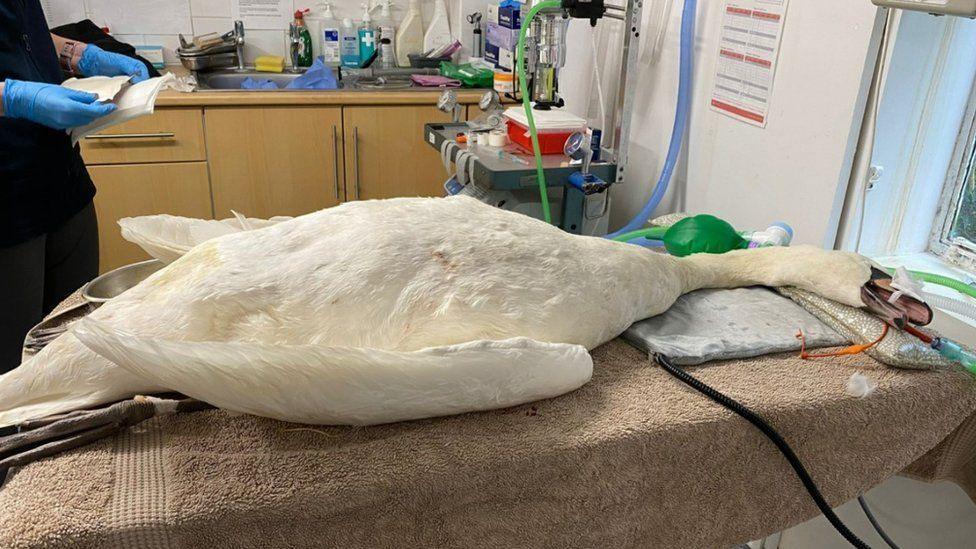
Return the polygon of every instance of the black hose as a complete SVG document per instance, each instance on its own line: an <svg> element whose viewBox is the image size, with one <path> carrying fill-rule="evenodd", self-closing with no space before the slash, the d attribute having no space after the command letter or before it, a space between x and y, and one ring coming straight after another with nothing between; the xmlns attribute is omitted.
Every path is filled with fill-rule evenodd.
<svg viewBox="0 0 976 549"><path fill-rule="evenodd" d="M891 549L899 549L898 545L891 539L881 526L874 515L870 510L863 496L858 496L857 500L867 518L879 535Z"/></svg>
<svg viewBox="0 0 976 549"><path fill-rule="evenodd" d="M725 407L748 421L770 439L787 460L819 509L829 522L850 544L859 549L871 549L868 545L858 538L837 516L828 504L802 463L779 433L762 418L738 402L707 385L673 364L669 358L660 354L655 354L654 358L664 370L715 402Z"/></svg>

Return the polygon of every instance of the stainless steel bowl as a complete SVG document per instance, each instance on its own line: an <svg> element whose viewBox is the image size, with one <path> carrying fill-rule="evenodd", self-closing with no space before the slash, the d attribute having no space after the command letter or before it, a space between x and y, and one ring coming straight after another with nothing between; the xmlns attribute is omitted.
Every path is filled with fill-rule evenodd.
<svg viewBox="0 0 976 549"><path fill-rule="evenodd" d="M84 286L82 290L82 296L91 303L103 303L123 293L165 266L161 261L154 259L123 266L99 276Z"/></svg>
<svg viewBox="0 0 976 549"><path fill-rule="evenodd" d="M229 53L222 53L210 55L189 56L187 57L181 56L180 59L183 66L192 71L206 71L235 66L237 65L238 59L234 51Z"/></svg>

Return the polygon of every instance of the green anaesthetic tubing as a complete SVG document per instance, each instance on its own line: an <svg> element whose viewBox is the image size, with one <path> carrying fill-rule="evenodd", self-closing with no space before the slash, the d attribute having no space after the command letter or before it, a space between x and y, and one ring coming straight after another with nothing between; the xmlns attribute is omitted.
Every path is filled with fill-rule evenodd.
<svg viewBox="0 0 976 549"><path fill-rule="evenodd" d="M557 0L547 0L537 4L531 8L522 23L517 46L516 70L519 80L523 103L530 133L536 165L537 177L544 220L548 223L552 224L547 186L542 161L542 156L531 106L531 91L527 89L525 67L525 39L532 20L540 10L561 7L561 2Z"/></svg>

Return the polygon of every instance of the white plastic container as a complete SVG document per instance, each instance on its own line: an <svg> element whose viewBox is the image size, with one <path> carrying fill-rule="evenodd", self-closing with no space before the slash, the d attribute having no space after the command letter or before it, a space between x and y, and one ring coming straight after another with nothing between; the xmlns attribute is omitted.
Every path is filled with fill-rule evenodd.
<svg viewBox="0 0 976 549"><path fill-rule="evenodd" d="M397 63L400 67L409 67L410 65L408 54L422 54L424 38L424 28L420 9L419 0L410 0L407 15L401 23L396 33L395 48Z"/></svg>
<svg viewBox="0 0 976 549"><path fill-rule="evenodd" d="M319 25L317 34L313 34L313 50L317 44L320 52L315 54L323 56L324 63L328 66L335 67L341 65L341 22L335 17L330 3L322 3L323 11L319 12L322 17L317 21Z"/></svg>
<svg viewBox="0 0 976 549"><path fill-rule="evenodd" d="M444 0L434 0L435 11L431 21L424 35L423 46L423 51L426 52L444 46L451 44L454 40L451 32L447 10Z"/></svg>

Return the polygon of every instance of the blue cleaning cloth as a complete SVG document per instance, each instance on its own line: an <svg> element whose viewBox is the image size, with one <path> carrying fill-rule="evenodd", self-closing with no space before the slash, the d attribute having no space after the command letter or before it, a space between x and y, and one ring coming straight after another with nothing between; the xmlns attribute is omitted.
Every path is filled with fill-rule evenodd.
<svg viewBox="0 0 976 549"><path fill-rule="evenodd" d="M241 86L242 89L278 89L278 85L269 79L255 79L251 77L248 77L242 81Z"/></svg>
<svg viewBox="0 0 976 549"><path fill-rule="evenodd" d="M303 74L290 82L286 87L288 89L310 89L319 90L334 89L338 88L338 82L331 68L325 65L321 56L316 59L311 67Z"/></svg>

